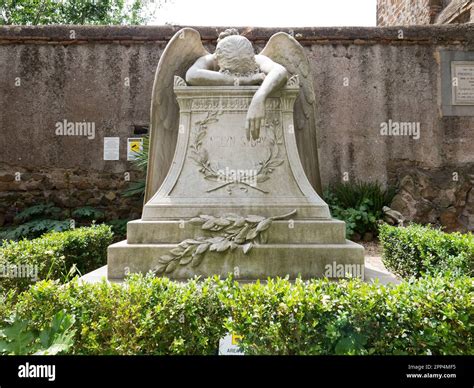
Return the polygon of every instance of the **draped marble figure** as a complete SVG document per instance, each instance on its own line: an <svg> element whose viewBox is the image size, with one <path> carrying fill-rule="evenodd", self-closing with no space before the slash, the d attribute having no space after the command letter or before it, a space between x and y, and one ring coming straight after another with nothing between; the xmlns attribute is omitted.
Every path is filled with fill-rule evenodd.
<svg viewBox="0 0 474 388"><path fill-rule="evenodd" d="M364 277L364 248L347 240L345 222L331 218L329 207L320 196L315 96L309 62L301 45L291 36L282 32L274 34L260 53L256 54L251 41L234 29L222 31L212 54L204 48L199 34L195 29L186 28L177 32L168 44L159 61L152 94L150 144L145 202L141 218L127 223L127 240L108 246L108 275L110 279L122 279L127 273L148 272L178 280L212 276L226 277L231 272L237 278L247 281L287 276L291 279L323 277L345 277L345 271L334 273L334 268L356 268L355 276Z"/></svg>
<svg viewBox="0 0 474 388"><path fill-rule="evenodd" d="M200 35L195 29L185 28L176 33L167 46L160 59L155 77L152 96L150 131L150 151L145 200L149 200L159 188L169 170L177 141L179 110L173 91L174 76L185 78L188 85L195 86L217 86L260 85L252 100L248 110L245 127L247 139L255 140L259 138L265 114L265 100L269 95L283 87L291 75L298 75L301 89L295 105L295 128L298 149L305 173L315 190L321 195L316 127L315 98L310 65L303 48L291 35L281 32L272 36L262 51L256 55L252 43L235 29L228 29L220 33L214 53L209 53L203 46Z"/></svg>

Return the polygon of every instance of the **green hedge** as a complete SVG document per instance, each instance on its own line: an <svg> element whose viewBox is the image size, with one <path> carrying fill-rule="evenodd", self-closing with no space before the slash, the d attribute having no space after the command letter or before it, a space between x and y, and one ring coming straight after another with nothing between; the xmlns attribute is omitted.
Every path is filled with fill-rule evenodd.
<svg viewBox="0 0 474 388"><path fill-rule="evenodd" d="M32 240L10 241L5 243L0 249L0 273L4 275L11 275L13 267L23 271L21 275L16 277L6 276L0 277L0 288L13 288L26 289L35 279L23 272L27 268L31 269L30 275L37 275L37 279L54 279L67 280L71 270L75 265L80 274L84 274L105 264L107 255L107 246L112 242L113 234L109 226L103 225L95 225L97 226L79 228L63 232L52 232Z"/></svg>
<svg viewBox="0 0 474 388"><path fill-rule="evenodd" d="M393 272L405 278L413 276L419 277L425 274L432 275L450 273L456 276L463 275L472 276L474 261L474 235L470 233L466 234L456 233L446 233L428 226L413 224L407 227L395 227L384 224L379 227L379 236L383 249L382 259L386 267Z"/></svg>
<svg viewBox="0 0 474 388"><path fill-rule="evenodd" d="M426 277L392 286L365 283L355 279L336 283L325 280L301 281L271 280L266 284L238 285L232 280L209 279L199 282L178 283L162 278L134 275L124 285L106 284L80 285L75 282L63 285L42 281L20 295L11 293L0 300L0 320L4 320L15 311L18 318L29 322L32 330L39 331L48 326L57 312L64 311L74 317L75 336L71 354L171 354L210 355L216 353L219 339L229 331L243 335L242 348L250 354L474 354L474 315L473 300L474 283L472 278Z"/></svg>

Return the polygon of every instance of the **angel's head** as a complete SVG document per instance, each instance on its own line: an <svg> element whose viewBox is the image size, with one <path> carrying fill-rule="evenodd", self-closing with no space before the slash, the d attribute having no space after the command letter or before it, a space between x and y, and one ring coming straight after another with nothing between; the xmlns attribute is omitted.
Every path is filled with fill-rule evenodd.
<svg viewBox="0 0 474 388"><path fill-rule="evenodd" d="M259 71L259 68L255 60L255 53L252 44L246 37L239 35L237 30L233 29L229 29L220 34L216 48L215 55L217 63L221 72L227 72L234 75L246 75L255 73Z"/></svg>

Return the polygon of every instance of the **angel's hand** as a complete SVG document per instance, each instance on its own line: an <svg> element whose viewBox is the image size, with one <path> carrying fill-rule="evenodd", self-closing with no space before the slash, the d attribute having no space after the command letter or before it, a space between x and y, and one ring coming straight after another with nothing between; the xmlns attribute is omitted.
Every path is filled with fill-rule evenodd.
<svg viewBox="0 0 474 388"><path fill-rule="evenodd" d="M251 139L256 140L260 137L260 129L263 124L265 113L265 99L256 94L255 94L252 100L248 110L246 121L246 131L247 141Z"/></svg>

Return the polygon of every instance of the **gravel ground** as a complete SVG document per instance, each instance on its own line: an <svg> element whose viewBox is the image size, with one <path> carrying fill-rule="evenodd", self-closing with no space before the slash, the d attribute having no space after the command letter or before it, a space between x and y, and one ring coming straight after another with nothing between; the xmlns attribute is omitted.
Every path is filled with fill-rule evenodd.
<svg viewBox="0 0 474 388"><path fill-rule="evenodd" d="M366 256L375 256L380 257L382 253L381 243L377 240L376 241L368 242L363 242L365 241L357 242L360 244L364 246Z"/></svg>
<svg viewBox="0 0 474 388"><path fill-rule="evenodd" d="M400 279L395 275L388 270L387 270L382 261L381 257L382 253L382 249L379 240L369 242L360 241L356 242L364 246L365 250L366 279L366 281L370 281L377 278L384 284L391 283L399 283Z"/></svg>

